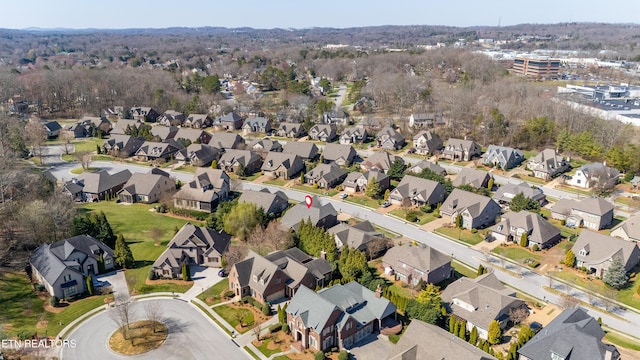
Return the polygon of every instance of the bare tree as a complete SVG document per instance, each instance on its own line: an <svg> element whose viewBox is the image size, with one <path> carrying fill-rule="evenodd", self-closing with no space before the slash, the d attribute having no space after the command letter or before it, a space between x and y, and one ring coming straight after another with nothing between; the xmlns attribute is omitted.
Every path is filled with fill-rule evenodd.
<svg viewBox="0 0 640 360"><path fill-rule="evenodd" d="M230 245L228 250L225 255L225 269L228 270L236 263L242 260L246 257L248 251L246 246L238 245Z"/></svg>
<svg viewBox="0 0 640 360"><path fill-rule="evenodd" d="M367 242L365 252L368 259L373 259L380 256L383 253L391 246L391 240L383 237L377 237Z"/></svg>
<svg viewBox="0 0 640 360"><path fill-rule="evenodd" d="M562 308L567 309L575 308L579 303L579 299L573 296L569 295L562 295L559 304Z"/></svg>
<svg viewBox="0 0 640 360"><path fill-rule="evenodd" d="M513 308L509 310L509 319L515 324L519 324L525 320L529 315L529 310L522 306L517 308Z"/></svg>
<svg viewBox="0 0 640 360"><path fill-rule="evenodd" d="M244 312L238 311L237 311L233 313L233 319L237 321L241 328L245 327L245 321L244 323L245 318L244 316Z"/></svg>
<svg viewBox="0 0 640 360"><path fill-rule="evenodd" d="M25 126L25 140L31 148L32 155L40 157L42 156L42 149L47 138L47 134L46 133L43 125L40 121L35 119L31 119Z"/></svg>
<svg viewBox="0 0 640 360"><path fill-rule="evenodd" d="M130 323L131 307L131 303L128 301L124 301L116 304L115 308L110 311L109 315L111 319L115 322L118 327L122 332L125 340L130 339L133 346L133 339L129 337L130 333L130 329L129 327Z"/></svg>
<svg viewBox="0 0 640 360"><path fill-rule="evenodd" d="M260 341L261 326L259 325L257 325L253 327L252 330L253 335L256 337L256 341Z"/></svg>
<svg viewBox="0 0 640 360"><path fill-rule="evenodd" d="M151 322L151 326L153 333L156 333L158 325L162 320L162 308L152 301L148 301L144 307L146 318Z"/></svg>
<svg viewBox="0 0 640 360"><path fill-rule="evenodd" d="M149 230L149 234L150 236L154 241L155 246L159 246L160 244L160 240L163 236L165 231L157 227L154 227Z"/></svg>
<svg viewBox="0 0 640 360"><path fill-rule="evenodd" d="M87 151L82 151L78 152L75 152L74 155L75 159L80 162L83 169L85 170L89 169L90 164L92 160L92 156L91 152Z"/></svg>
<svg viewBox="0 0 640 360"><path fill-rule="evenodd" d="M259 246L267 245L272 250L285 250L294 246L294 240L292 234L281 227L279 221L273 220L264 229L258 225L250 235L248 239L249 244Z"/></svg>
<svg viewBox="0 0 640 360"><path fill-rule="evenodd" d="M72 143L71 142L74 138L74 136L72 132L68 131L61 131L59 137L60 140L62 140L62 146L65 153L65 155L69 155L71 151L74 147Z"/></svg>

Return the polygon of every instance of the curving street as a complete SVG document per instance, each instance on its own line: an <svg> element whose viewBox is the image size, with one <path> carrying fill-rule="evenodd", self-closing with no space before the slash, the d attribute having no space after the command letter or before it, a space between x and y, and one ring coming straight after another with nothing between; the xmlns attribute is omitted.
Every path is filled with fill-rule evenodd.
<svg viewBox="0 0 640 360"><path fill-rule="evenodd" d="M125 356L116 354L109 349L107 343L111 334L116 330L117 326L110 316L113 309L101 312L83 322L65 337L66 339L75 340L76 348L62 348L60 358L65 360L84 359L102 360L121 359L151 360L160 359L178 359L182 360L191 359L195 360L216 358L225 359L249 359L248 355L240 348L235 345L228 336L219 329L206 317L185 301L169 298L157 298L150 300L138 300L132 304L132 321L144 319L144 305L149 302L153 302L157 306L162 308L163 323L168 326L169 332L168 337L163 345L146 353L134 356Z"/></svg>

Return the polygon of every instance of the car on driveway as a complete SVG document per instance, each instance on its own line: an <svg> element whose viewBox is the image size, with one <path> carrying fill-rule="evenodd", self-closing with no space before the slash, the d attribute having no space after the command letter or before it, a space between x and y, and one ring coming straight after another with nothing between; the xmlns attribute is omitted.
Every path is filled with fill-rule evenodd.
<svg viewBox="0 0 640 360"><path fill-rule="evenodd" d="M346 193L342 193L339 195L340 199L344 199L348 197L348 194Z"/></svg>
<svg viewBox="0 0 640 360"><path fill-rule="evenodd" d="M218 272L218 276L222 277L226 277L228 274L226 270L224 269L220 269Z"/></svg>
<svg viewBox="0 0 640 360"><path fill-rule="evenodd" d="M381 206L381 207L386 208L390 206L392 204L388 201L386 201L382 203Z"/></svg>

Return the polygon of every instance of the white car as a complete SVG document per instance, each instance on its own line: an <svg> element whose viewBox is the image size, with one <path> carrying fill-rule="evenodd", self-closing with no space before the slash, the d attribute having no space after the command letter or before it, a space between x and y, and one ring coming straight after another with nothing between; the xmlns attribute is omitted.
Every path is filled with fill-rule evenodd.
<svg viewBox="0 0 640 360"><path fill-rule="evenodd" d="M346 193L342 193L339 195L340 199L344 199L348 197L348 194Z"/></svg>

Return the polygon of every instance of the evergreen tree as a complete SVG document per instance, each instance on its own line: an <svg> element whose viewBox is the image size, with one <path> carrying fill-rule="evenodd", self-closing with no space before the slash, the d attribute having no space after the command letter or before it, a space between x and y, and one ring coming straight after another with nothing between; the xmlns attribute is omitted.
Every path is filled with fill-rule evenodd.
<svg viewBox="0 0 640 360"><path fill-rule="evenodd" d="M492 190L494 185L494 181L493 177L490 177L487 184L487 189L491 191Z"/></svg>
<svg viewBox="0 0 640 360"><path fill-rule="evenodd" d="M469 339L469 343L475 346L478 340L478 332L476 327L474 325L470 333Z"/></svg>
<svg viewBox="0 0 640 360"><path fill-rule="evenodd" d="M502 331L500 325L500 324L497 320L493 320L490 324L488 331L488 342L492 345L498 344L501 340L502 336Z"/></svg>
<svg viewBox="0 0 640 360"><path fill-rule="evenodd" d="M103 274L105 271L105 266L103 253L100 253L100 254L97 261L98 269L99 274Z"/></svg>
<svg viewBox="0 0 640 360"><path fill-rule="evenodd" d="M480 276L486 273L486 269L481 263L478 267L477 272L477 276Z"/></svg>
<svg viewBox="0 0 640 360"><path fill-rule="evenodd" d="M576 258L574 252L570 249L566 252L564 264L569 267L573 267L575 266Z"/></svg>
<svg viewBox="0 0 640 360"><path fill-rule="evenodd" d="M236 169L235 173L240 177L245 177L248 175L246 169L246 168L241 162Z"/></svg>
<svg viewBox="0 0 640 360"><path fill-rule="evenodd" d="M213 169L217 169L218 165L217 160L213 160L211 163L211 168Z"/></svg>
<svg viewBox="0 0 640 360"><path fill-rule="evenodd" d="M614 257L613 260L605 272L603 277L603 281L608 285L614 288L619 290L623 288L627 285L629 278L627 275L624 265L619 257Z"/></svg>
<svg viewBox="0 0 640 360"><path fill-rule="evenodd" d="M189 276L188 265L187 261L184 261L181 266L181 274L182 278L184 281L188 281L189 280Z"/></svg>
<svg viewBox="0 0 640 360"><path fill-rule="evenodd" d="M466 322L461 322L459 329L458 337L461 339L466 341Z"/></svg>
<svg viewBox="0 0 640 360"><path fill-rule="evenodd" d="M118 266L125 268L132 268L135 262L131 251L122 234L119 234L116 241L114 253L115 261Z"/></svg>
<svg viewBox="0 0 640 360"><path fill-rule="evenodd" d="M379 198L381 189L379 183L376 178L372 177L369 180L365 190L365 195L373 199L375 199Z"/></svg>
<svg viewBox="0 0 640 360"><path fill-rule="evenodd" d="M390 194L390 189L386 189L384 195L384 199L386 202L389 198Z"/></svg>
<svg viewBox="0 0 640 360"><path fill-rule="evenodd" d="M523 247L527 247L528 245L528 237L526 232L525 232L521 235L520 242L520 246Z"/></svg>
<svg viewBox="0 0 640 360"><path fill-rule="evenodd" d="M366 258L363 252L348 246L343 247L343 248L338 261L338 269L345 282L355 281L360 281L363 275L369 271L369 270Z"/></svg>
<svg viewBox="0 0 640 360"><path fill-rule="evenodd" d="M314 226L309 218L301 222L297 233L299 249L313 256L319 257L324 250L328 261L334 261L337 257L337 249L333 235L329 234L325 229Z"/></svg>
<svg viewBox="0 0 640 360"><path fill-rule="evenodd" d="M457 214L455 220L455 224L456 228L462 228L463 219L461 214Z"/></svg>
<svg viewBox="0 0 640 360"><path fill-rule="evenodd" d="M93 296L95 291L94 285L93 283L93 279L91 274L89 274L86 278L86 285L89 296Z"/></svg>
<svg viewBox="0 0 640 360"><path fill-rule="evenodd" d="M452 315L450 315L449 318L449 322L448 324L449 328L449 332L453 334L454 332L455 334L456 327L455 329L456 325L455 317Z"/></svg>
<svg viewBox="0 0 640 360"><path fill-rule="evenodd" d="M396 157L396 158L391 165L388 171L387 170L387 175L393 180L401 180L404 175L404 172L406 168L404 161L400 157Z"/></svg>

